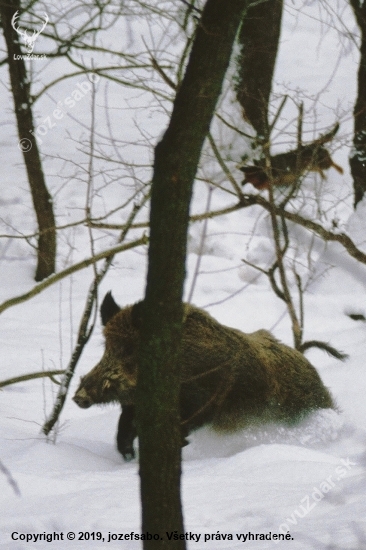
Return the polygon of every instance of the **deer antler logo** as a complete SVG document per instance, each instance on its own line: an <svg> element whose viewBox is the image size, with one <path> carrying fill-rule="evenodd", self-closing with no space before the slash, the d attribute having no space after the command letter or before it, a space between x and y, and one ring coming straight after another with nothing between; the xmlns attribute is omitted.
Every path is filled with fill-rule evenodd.
<svg viewBox="0 0 366 550"><path fill-rule="evenodd" d="M28 35L26 29L22 29L16 26L19 18L19 10L17 10L13 16L11 23L14 30L23 38L25 45L27 49L27 53L30 54L32 53L34 48L35 42L37 38L41 33L47 25L49 20L48 15L44 12L44 22L41 29L39 31L33 30L33 35Z"/></svg>

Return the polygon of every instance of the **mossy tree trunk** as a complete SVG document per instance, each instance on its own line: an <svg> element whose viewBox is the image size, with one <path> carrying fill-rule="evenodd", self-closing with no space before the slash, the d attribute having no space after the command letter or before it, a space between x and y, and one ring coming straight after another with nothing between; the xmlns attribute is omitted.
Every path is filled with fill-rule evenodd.
<svg viewBox="0 0 366 550"><path fill-rule="evenodd" d="M240 54L237 61L238 69L237 99L243 108L244 118L252 125L261 140L268 135L267 123L268 115L268 108L280 36L283 5L283 0L268 0L249 7L242 24L239 36Z"/></svg>
<svg viewBox="0 0 366 550"><path fill-rule="evenodd" d="M362 199L366 191L366 3L361 0L349 0L354 12L361 34L360 53L360 60L358 72L358 84L357 97L354 109L354 134L353 143L354 147L353 152L350 158L350 166L354 184L354 205L356 206Z"/></svg>
<svg viewBox="0 0 366 550"><path fill-rule="evenodd" d="M193 184L204 140L207 134L229 62L234 41L247 0L207 0L195 38L185 75L175 100L169 125L162 139L156 147L151 201L149 261L146 291L142 315L139 370L137 390L137 416L139 443L142 511L142 533L158 534L163 540L147 541L143 547L151 550L169 548L185 549L185 540L169 540L166 533L184 533L180 489L181 457L181 442L179 404L180 368L179 361L183 311L182 304L189 208Z"/></svg>
<svg viewBox="0 0 366 550"><path fill-rule="evenodd" d="M37 266L35 280L40 281L52 274L55 270L56 248L56 233L52 199L47 189L37 142L33 134L34 128L29 82L25 62L22 58L23 53L20 46L18 33L12 27L12 18L16 11L21 9L19 0L7 0L0 2L1 21L8 54L8 62L11 86L14 103L19 138L22 150L38 226Z"/></svg>

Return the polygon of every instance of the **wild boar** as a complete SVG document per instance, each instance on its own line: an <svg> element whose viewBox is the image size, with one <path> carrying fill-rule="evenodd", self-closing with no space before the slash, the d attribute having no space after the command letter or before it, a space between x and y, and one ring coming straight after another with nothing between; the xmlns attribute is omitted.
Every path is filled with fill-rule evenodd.
<svg viewBox="0 0 366 550"><path fill-rule="evenodd" d="M201 309L185 303L182 344L180 402L182 434L182 445L187 444L185 437L192 431L206 424L221 432L233 432L252 424L276 421L287 423L296 422L312 410L335 407L332 398L317 372L303 354L281 343L265 330L260 330L250 334L222 325ZM127 461L134 457L133 441L137 435L134 410L138 363L140 303L121 308L116 303L109 292L101 305L101 314L105 337L105 352L100 362L82 379L73 399L83 409L93 405L114 402L122 404L122 413L118 424L117 443L118 449Z"/></svg>

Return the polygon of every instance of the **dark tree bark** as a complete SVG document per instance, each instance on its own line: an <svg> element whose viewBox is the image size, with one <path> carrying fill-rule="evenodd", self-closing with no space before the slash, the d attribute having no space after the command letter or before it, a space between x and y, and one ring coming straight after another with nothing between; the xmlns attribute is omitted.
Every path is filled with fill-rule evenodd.
<svg viewBox="0 0 366 550"><path fill-rule="evenodd" d="M238 60L238 71L237 98L243 109L243 116L253 127L261 139L268 135L267 123L268 117L268 107L272 86L272 82L279 42L283 7L283 0L268 0L248 8L239 33L239 42L241 50Z"/></svg>
<svg viewBox="0 0 366 550"><path fill-rule="evenodd" d="M360 61L358 73L358 86L357 97L354 109L354 137L353 141L354 149L353 153L350 158L350 166L354 184L354 205L355 207L362 199L366 191L366 3L361 0L349 0L355 15L361 33L360 56Z"/></svg>
<svg viewBox="0 0 366 550"><path fill-rule="evenodd" d="M155 158L151 200L149 262L146 292L142 310L140 356L137 391L137 416L139 444L142 511L142 533L158 534L163 540L149 541L143 546L151 550L169 548L185 548L185 540L168 540L166 533L184 533L180 496L181 442L179 411L180 370L179 361L183 310L182 304L189 208L193 184L204 140L207 134L229 62L234 41L247 0L207 0L195 39L185 75L176 97L169 126L155 150Z"/></svg>
<svg viewBox="0 0 366 550"><path fill-rule="evenodd" d="M8 54L8 62L11 86L17 122L18 132L24 159L39 231L37 257L37 264L35 280L40 281L52 274L55 270L56 248L56 232L52 201L46 185L37 142L33 134L34 128L30 90L25 63L21 57L23 53L19 43L19 36L13 28L11 23L13 15L20 9L20 0L8 0L0 2L1 21Z"/></svg>

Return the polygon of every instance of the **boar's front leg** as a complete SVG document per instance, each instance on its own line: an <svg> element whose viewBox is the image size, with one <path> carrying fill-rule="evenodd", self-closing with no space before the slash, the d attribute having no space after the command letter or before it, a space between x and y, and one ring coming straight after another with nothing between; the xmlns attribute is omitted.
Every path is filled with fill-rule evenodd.
<svg viewBox="0 0 366 550"><path fill-rule="evenodd" d="M118 450L126 461L129 461L135 458L135 452L133 446L134 439L137 437L137 431L135 423L135 406L133 405L122 406L122 412L119 419L117 435L117 446ZM186 438L189 434L189 431L186 425L182 422L181 429L181 442L182 448L190 443Z"/></svg>
<svg viewBox="0 0 366 550"><path fill-rule="evenodd" d="M117 438L117 446L118 450L122 455L126 461L132 460L135 456L135 454L133 446L133 442L137 435L137 432L135 424L135 409L134 405L128 405L122 407L122 412L119 421L118 425Z"/></svg>

